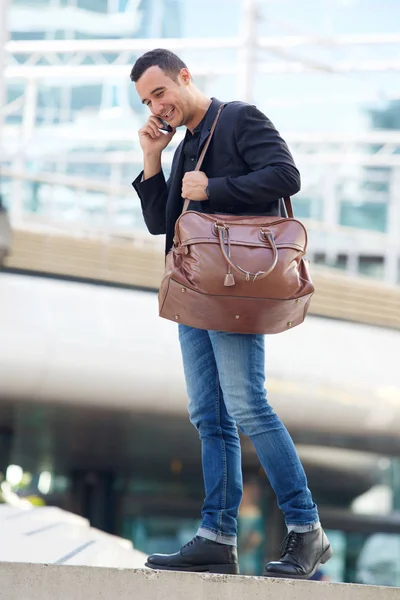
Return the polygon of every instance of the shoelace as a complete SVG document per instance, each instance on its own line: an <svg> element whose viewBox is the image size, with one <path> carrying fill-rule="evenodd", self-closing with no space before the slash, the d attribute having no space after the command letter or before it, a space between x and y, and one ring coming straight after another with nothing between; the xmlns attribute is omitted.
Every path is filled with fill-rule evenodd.
<svg viewBox="0 0 400 600"><path fill-rule="evenodd" d="M281 558L287 554L294 554L296 550L300 548L303 544L303 535L295 532L290 532L283 541L281 548L282 553Z"/></svg>
<svg viewBox="0 0 400 600"><path fill-rule="evenodd" d="M197 536L195 536L195 537L182 547L181 550L182 552L185 548L189 547L194 544L197 540Z"/></svg>

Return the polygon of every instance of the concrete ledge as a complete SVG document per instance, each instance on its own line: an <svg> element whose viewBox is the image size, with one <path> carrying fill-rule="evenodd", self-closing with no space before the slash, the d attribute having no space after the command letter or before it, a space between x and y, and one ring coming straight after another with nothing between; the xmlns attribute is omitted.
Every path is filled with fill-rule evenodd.
<svg viewBox="0 0 400 600"><path fill-rule="evenodd" d="M55 566L26 564L0 563L0 598L6 600L86 600L205 600L290 600L398 600L400 593L399 588L391 588L344 584L340 584L219 575L160 572L148 570L124 570L90 567Z"/></svg>

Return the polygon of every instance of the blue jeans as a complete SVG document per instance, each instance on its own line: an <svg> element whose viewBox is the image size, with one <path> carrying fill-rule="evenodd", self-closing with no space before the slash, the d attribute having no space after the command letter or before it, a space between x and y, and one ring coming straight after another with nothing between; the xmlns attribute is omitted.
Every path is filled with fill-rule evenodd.
<svg viewBox="0 0 400 600"><path fill-rule="evenodd" d="M287 430L266 399L264 335L248 335L202 330L179 324L179 335L189 402L190 421L198 430L202 446L202 462L206 497L202 510L202 522L198 534L208 539L231 545L237 545L237 518L243 490L240 441L237 427L250 438L277 498L279 506L283 512L288 529L300 532L312 530L319 526L318 512L309 490L305 473L292 440Z"/></svg>

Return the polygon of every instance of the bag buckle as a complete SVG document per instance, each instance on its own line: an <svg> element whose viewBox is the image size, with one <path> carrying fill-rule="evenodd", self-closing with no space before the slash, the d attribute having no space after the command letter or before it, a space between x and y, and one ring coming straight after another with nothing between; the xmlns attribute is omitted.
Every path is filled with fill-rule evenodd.
<svg viewBox="0 0 400 600"><path fill-rule="evenodd" d="M221 231L226 231L230 228L229 227L223 224L214 223L214 228L216 232Z"/></svg>

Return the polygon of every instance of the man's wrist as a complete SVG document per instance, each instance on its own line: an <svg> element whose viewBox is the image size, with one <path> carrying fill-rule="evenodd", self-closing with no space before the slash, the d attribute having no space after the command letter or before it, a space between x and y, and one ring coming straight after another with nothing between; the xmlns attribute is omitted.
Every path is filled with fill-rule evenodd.
<svg viewBox="0 0 400 600"><path fill-rule="evenodd" d="M208 200L209 198L209 186L207 183L207 186L205 188L205 193L207 197Z"/></svg>
<svg viewBox="0 0 400 600"><path fill-rule="evenodd" d="M161 153L144 154L144 180L148 179L158 174L161 170Z"/></svg>
<svg viewBox="0 0 400 600"><path fill-rule="evenodd" d="M155 152L148 152L144 153L144 159L150 161L156 161L161 160L162 151L157 151Z"/></svg>

